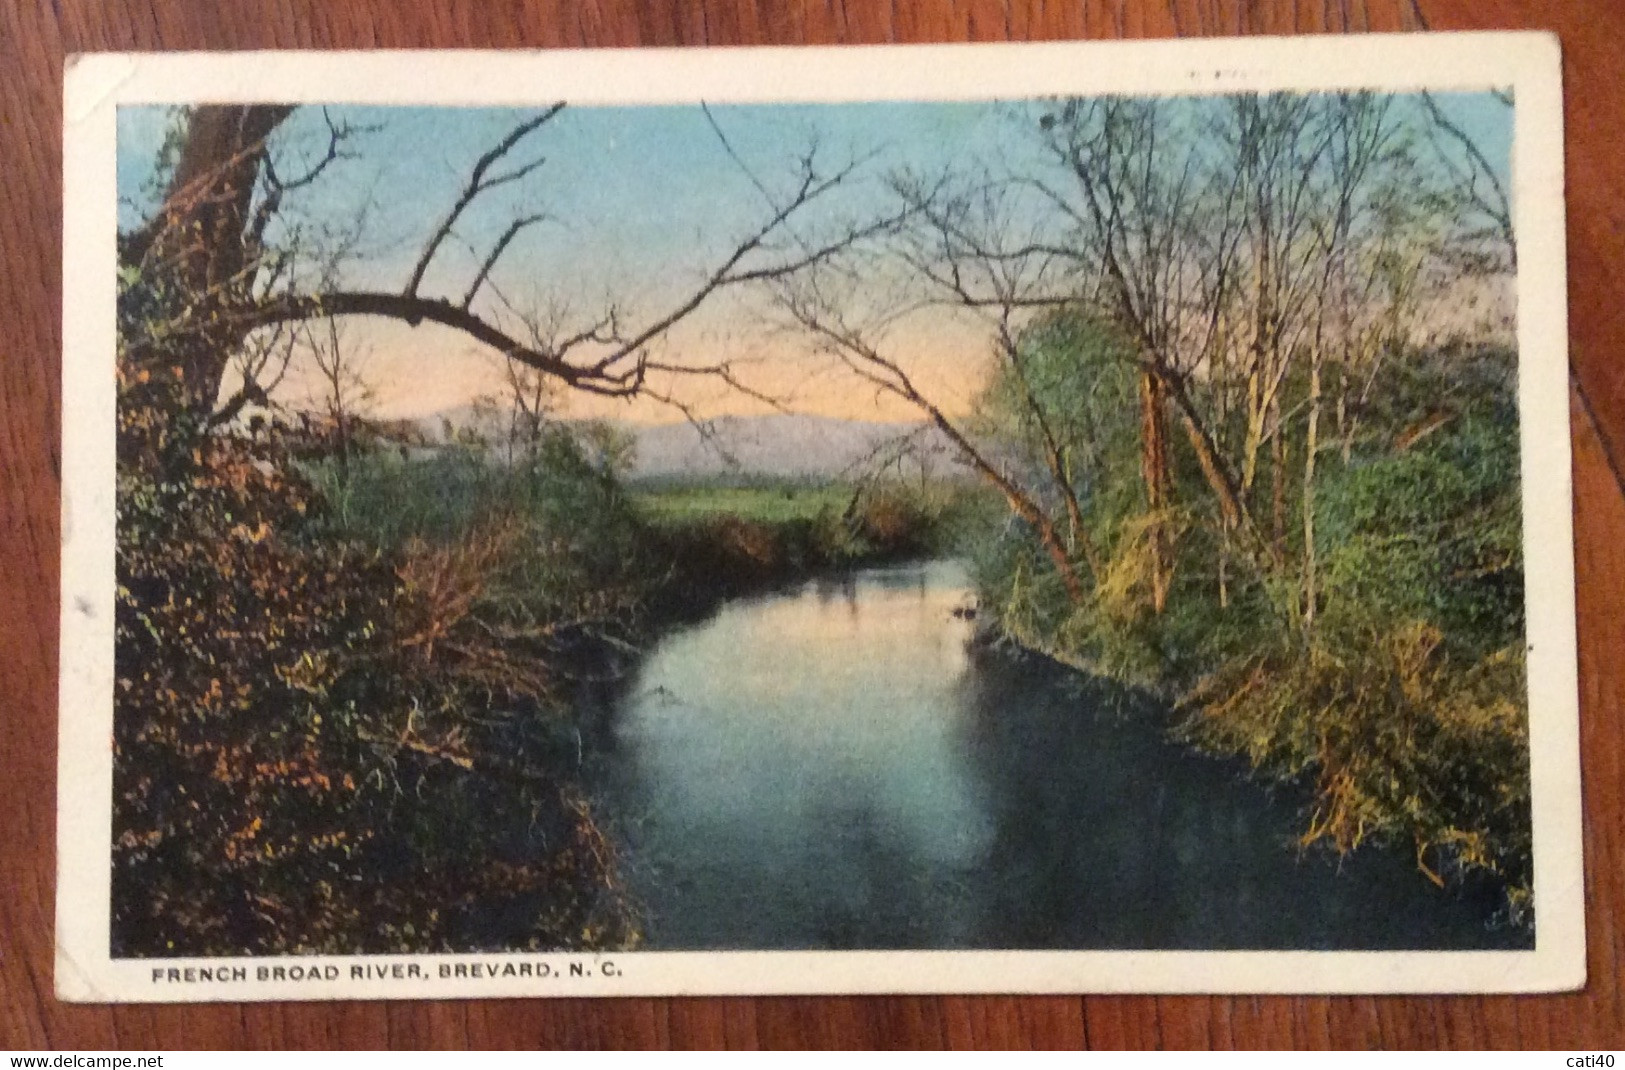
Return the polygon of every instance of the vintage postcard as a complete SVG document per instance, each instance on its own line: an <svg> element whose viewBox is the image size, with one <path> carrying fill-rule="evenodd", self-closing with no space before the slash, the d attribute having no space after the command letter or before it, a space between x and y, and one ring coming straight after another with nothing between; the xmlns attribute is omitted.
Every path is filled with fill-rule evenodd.
<svg viewBox="0 0 1625 1070"><path fill-rule="evenodd" d="M66 78L62 659L57 993L72 1001L154 1001L741 993L1530 991L1577 987L1584 979L1558 47L1548 35L1478 34L1111 44L522 53L93 55L71 61Z"/></svg>

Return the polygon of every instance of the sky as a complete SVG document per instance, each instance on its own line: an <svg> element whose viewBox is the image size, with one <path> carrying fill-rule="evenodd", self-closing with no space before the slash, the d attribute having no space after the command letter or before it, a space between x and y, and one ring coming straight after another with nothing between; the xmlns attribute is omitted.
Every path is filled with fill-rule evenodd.
<svg viewBox="0 0 1625 1070"><path fill-rule="evenodd" d="M1017 107L990 101L870 104L711 106L716 129L698 105L568 108L516 146L507 163L545 162L527 177L474 200L419 287L424 295L460 298L486 251L514 217L538 212L547 218L513 240L476 307L497 316L498 292L517 308L561 308L566 322L587 323L612 302L625 311L628 324L648 320L678 301L772 211L766 192L781 198L796 180L795 161L812 147L826 169L857 161L858 171L795 232L801 240L873 213L887 200L886 176L903 168L928 175L975 160L996 171L1042 165L1030 125L1012 121ZM316 182L288 196L278 224L314 235L353 231L359 236L344 277L349 286L401 290L427 236L454 203L474 161L533 111L463 108L304 106L275 133L271 148L280 174L295 175L326 151L328 119L352 127L346 154ZM744 377L800 410L859 419L910 420L919 414L806 353L775 321L759 295L733 291L710 299L662 343L661 359L709 363L721 356L743 361ZM359 358L379 417L417 416L454 408L503 389L498 357L446 328L359 318L345 325L344 340ZM897 325L890 339L922 383L954 410L967 406L985 378L991 352L988 335L963 319L934 312ZM117 150L121 229L136 226L152 211L160 194L154 163L174 113L161 105L119 108ZM1510 152L1510 111L1488 94L1440 96L1440 103L1505 176ZM657 423L682 418L668 405L567 397L567 414ZM674 391L704 416L766 409L716 382L688 379ZM305 361L298 360L280 393L296 405L313 389Z"/></svg>

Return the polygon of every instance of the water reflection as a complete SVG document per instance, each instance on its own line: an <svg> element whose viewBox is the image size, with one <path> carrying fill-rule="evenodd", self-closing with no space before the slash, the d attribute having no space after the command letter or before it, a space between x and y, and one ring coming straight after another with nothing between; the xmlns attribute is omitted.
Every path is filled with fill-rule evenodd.
<svg viewBox="0 0 1625 1070"><path fill-rule="evenodd" d="M1367 850L1343 864L1290 851L1293 809L1237 777L1235 768L1185 753L1162 740L1159 715L1130 696L1037 661L966 653L971 624L953 611L969 603L965 574L955 563L936 562L808 583L797 592L737 601L657 645L612 716L615 745L603 787L627 850L629 881L649 910L648 946L659 948L1172 947L1500 947L1524 937L1488 926L1496 901L1493 888L1448 895L1425 883L1406 859Z"/></svg>

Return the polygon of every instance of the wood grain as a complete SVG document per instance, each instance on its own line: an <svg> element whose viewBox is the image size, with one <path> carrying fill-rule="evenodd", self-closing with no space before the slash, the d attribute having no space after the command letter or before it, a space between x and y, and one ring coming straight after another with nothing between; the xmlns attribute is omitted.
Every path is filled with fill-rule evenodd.
<svg viewBox="0 0 1625 1070"><path fill-rule="evenodd" d="M1625 6L1610 0L1012 0L531 0L270 0L252 5L200 0L8 0L0 9L0 683L0 1046L11 1048L672 1046L1233 1047L1516 1047L1590 1049L1625 1046L1620 972L1625 960L1625 769L1625 503L1611 458L1625 460L1625 278L1625 98L1613 56L1625 34ZM907 42L1410 30L1537 27L1559 31L1565 49L1578 580L1585 792L1590 985L1583 993L1521 998L883 998L500 1001L417 1003L87 1007L59 1005L51 996L55 789L60 362L60 82L64 56L77 51L278 48L631 46Z"/></svg>

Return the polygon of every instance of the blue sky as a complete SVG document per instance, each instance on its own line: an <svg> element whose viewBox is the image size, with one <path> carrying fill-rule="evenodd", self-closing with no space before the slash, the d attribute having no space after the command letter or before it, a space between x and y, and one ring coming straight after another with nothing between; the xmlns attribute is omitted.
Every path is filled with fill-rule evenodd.
<svg viewBox="0 0 1625 1070"><path fill-rule="evenodd" d="M504 260L504 277L557 275L560 261L570 264L571 289L580 289L582 268L591 276L662 275L673 267L701 266L706 248L722 249L760 223L768 209L763 197L723 147L701 109L694 106L569 108L515 149L509 159L516 164L543 156L547 162L523 183L479 199L459 224L461 236L483 250L519 211L546 211L553 220L522 237ZM322 182L320 214L333 219L348 219L371 201L373 271L381 282L408 271L424 234L454 200L472 162L532 111L505 109L334 107L332 118L370 129L353 139L359 159L340 162ZM885 170L898 164L938 170L969 152L997 157L1014 140L992 106L981 104L880 104L838 106L712 106L711 113L745 164L772 191L784 190L795 178L794 160L814 142L827 167L875 154L862 181L832 209L862 212L879 198ZM119 174L122 225L133 225L151 209L152 160L167 120L163 108L120 109ZM291 159L314 159L326 146L326 131L320 108L304 108L277 133L279 153ZM467 278L471 252L440 265L453 280ZM312 196L300 196L299 207L312 208Z"/></svg>
<svg viewBox="0 0 1625 1070"><path fill-rule="evenodd" d="M446 242L420 292L458 297L491 242L518 213L544 212L549 220L517 237L492 280L522 306L561 302L586 315L612 299L638 313L653 314L677 297L771 211L751 176L777 194L795 179L794 160L814 142L826 167L863 158L861 177L829 200L813 227L871 213L885 196L885 175L902 167L929 174L976 159L998 170L1038 166L1040 149L1024 125L1010 121L1011 106L988 102L713 106L711 113L751 175L730 156L699 106L567 108L510 154L514 164L545 156L546 162L526 179L477 200L457 226L460 243ZM312 228L339 228L365 220L348 283L392 290L402 287L426 235L455 199L473 161L530 112L504 109L333 107L330 116L359 129L348 144L354 153L285 204L286 219ZM370 321L350 332L370 350L368 372L386 414L449 407L496 386L492 358L450 332ZM117 144L121 227L135 226L154 207L154 161L171 116L168 108L120 107ZM1511 140L1510 111L1488 94L1439 96L1440 103L1505 175ZM746 350L759 343L745 327L741 300L722 300L673 335L668 348L681 351ZM326 148L323 109L307 105L277 131L273 147L283 174L294 174ZM985 351L985 340L944 338L920 349L934 355L941 383L974 392L970 367ZM695 396L704 405L727 408L726 398Z"/></svg>

